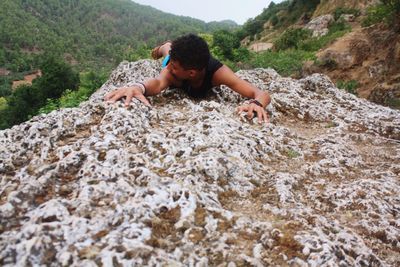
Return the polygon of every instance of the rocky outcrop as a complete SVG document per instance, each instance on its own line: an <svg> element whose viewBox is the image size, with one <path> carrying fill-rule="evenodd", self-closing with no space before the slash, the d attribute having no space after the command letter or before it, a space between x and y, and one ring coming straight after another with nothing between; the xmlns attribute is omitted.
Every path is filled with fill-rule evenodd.
<svg viewBox="0 0 400 267"><path fill-rule="evenodd" d="M155 76L159 70L159 63L152 61L140 61L133 63L124 62L115 70L106 84L78 108L66 109L35 117L25 123L0 132L0 226L0 262L2 266L46 265L51 266L144 266L237 266L296 265L300 266L399 265L400 149L400 112L371 103L337 89L325 75L317 74L298 80L283 78L270 68L237 72L241 77L270 92L274 100L269 108L271 124L260 125L242 115L237 115L235 109L244 99L224 86L215 89L215 94L202 101L190 100L177 89L170 89L151 99L154 108L150 109L135 100L127 109L122 103L108 104L102 101L104 94L120 86Z"/></svg>
<svg viewBox="0 0 400 267"><path fill-rule="evenodd" d="M249 49L255 52L260 52L270 50L273 48L273 43L256 42L256 43L251 44L249 47Z"/></svg>
<svg viewBox="0 0 400 267"><path fill-rule="evenodd" d="M327 15L320 16L318 17L313 19L303 27L306 29L308 29L312 31L312 36L315 37L320 37L326 35L329 31L328 27L334 20L334 19L333 15L329 14Z"/></svg>

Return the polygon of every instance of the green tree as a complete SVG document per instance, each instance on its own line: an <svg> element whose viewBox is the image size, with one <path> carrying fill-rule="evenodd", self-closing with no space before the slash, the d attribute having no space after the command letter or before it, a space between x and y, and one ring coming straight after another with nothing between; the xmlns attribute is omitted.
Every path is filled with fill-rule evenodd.
<svg viewBox="0 0 400 267"><path fill-rule="evenodd" d="M23 85L18 87L7 99L7 107L1 111L2 119L0 122L0 126L4 128L23 122L35 115L40 108L45 105L48 99L57 99L62 96L64 92L68 89L72 91L77 89L79 85L79 74L73 70L68 64L54 56L46 56L41 63L42 76L34 80L32 85ZM99 79L98 75L93 73L88 79L92 84L94 86L99 84Z"/></svg>
<svg viewBox="0 0 400 267"><path fill-rule="evenodd" d="M75 90L79 87L79 74L72 70L71 66L67 64L62 60L54 56L48 56L43 62L40 67L42 72L42 76L34 80L33 83L34 86L39 89L39 97L42 105L45 103L47 99L56 99L60 97L66 89Z"/></svg>
<svg viewBox="0 0 400 267"><path fill-rule="evenodd" d="M81 73L80 78L80 88L76 91L74 91L67 89L59 99L47 99L47 103L38 110L38 114L44 113L48 113L54 110L61 108L65 108L74 107L78 106L81 102L86 101L97 89L101 87L107 79L108 73L103 70L95 72L91 71L87 73Z"/></svg>
<svg viewBox="0 0 400 267"><path fill-rule="evenodd" d="M11 86L12 81L7 77L3 77L5 76L1 77L0 78L0 97L5 97L11 94L12 93Z"/></svg>
<svg viewBox="0 0 400 267"><path fill-rule="evenodd" d="M91 93L92 93L98 89L106 82L108 77L108 73L107 72L103 70L98 72L90 71L85 75L83 75L81 79L81 83L82 87L85 87L89 89Z"/></svg>
<svg viewBox="0 0 400 267"><path fill-rule="evenodd" d="M218 50L221 54L221 56L229 60L234 60L234 50L240 47L240 41L238 37L233 33L229 31L225 30L220 30L213 33L213 47L218 49Z"/></svg>
<svg viewBox="0 0 400 267"><path fill-rule="evenodd" d="M7 107L7 101L4 97L0 97L0 111L6 109Z"/></svg>
<svg viewBox="0 0 400 267"><path fill-rule="evenodd" d="M278 50L285 50L291 48L295 48L295 49L299 48L300 44L307 39L311 37L311 31L306 29L298 28L292 28L287 30L281 35L281 36L275 43L275 48Z"/></svg>
<svg viewBox="0 0 400 267"><path fill-rule="evenodd" d="M92 68L105 67L110 70L123 59L128 47L139 52L133 53L142 59L144 50L141 44L146 44L151 47L167 39L172 39L184 33L211 32L216 29L223 28L231 29L237 27L236 23L229 22L219 23L221 22L208 23L187 17L174 16L146 6L140 5L128 0L38 0L0 0L0 66L10 65L6 68L13 71L22 71L36 69L38 65L32 63L31 59L38 52L51 51L61 55L68 55L71 60L75 61L79 70L86 70Z"/></svg>
<svg viewBox="0 0 400 267"><path fill-rule="evenodd" d="M11 126L25 121L29 119L30 115L34 114L39 106L40 102L38 95L37 89L32 86L28 85L21 85L14 91L12 95L8 98L7 103L8 107L3 111L6 118L7 125Z"/></svg>

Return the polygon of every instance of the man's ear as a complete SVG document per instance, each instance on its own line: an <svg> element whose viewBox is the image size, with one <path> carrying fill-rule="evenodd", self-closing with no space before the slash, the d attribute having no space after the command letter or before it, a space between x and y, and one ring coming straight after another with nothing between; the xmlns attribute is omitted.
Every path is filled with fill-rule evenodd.
<svg viewBox="0 0 400 267"><path fill-rule="evenodd" d="M197 73L197 70L193 69L189 70L189 76L191 77L195 77Z"/></svg>

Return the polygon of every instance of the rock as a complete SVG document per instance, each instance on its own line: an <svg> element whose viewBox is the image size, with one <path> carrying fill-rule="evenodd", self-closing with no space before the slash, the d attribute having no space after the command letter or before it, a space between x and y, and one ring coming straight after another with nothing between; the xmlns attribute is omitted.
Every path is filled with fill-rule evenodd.
<svg viewBox="0 0 400 267"><path fill-rule="evenodd" d="M321 63L321 65L328 69L347 69L353 66L355 61L355 59L354 55L349 52L351 51L343 51L327 50L322 54L320 55L319 60Z"/></svg>
<svg viewBox="0 0 400 267"><path fill-rule="evenodd" d="M318 37L326 35L329 32L328 27L330 24L330 23L334 21L334 19L333 15L329 14L321 16L320 16L311 20L304 28L307 29L311 30L313 32L312 36L314 37Z"/></svg>
<svg viewBox="0 0 400 267"><path fill-rule="evenodd" d="M0 213L1 215L4 219L9 218L10 218L15 215L15 209L13 205L9 202L6 203L0 206Z"/></svg>
<svg viewBox="0 0 400 267"><path fill-rule="evenodd" d="M100 252L102 250L99 247L95 246L89 246L82 249L78 252L80 258L83 259L95 259Z"/></svg>
<svg viewBox="0 0 400 267"><path fill-rule="evenodd" d="M240 77L271 93L273 99L268 111L271 115L271 124L260 125L242 115L236 115L235 108L246 100L225 86L217 87L209 98L200 101L191 99L174 87L151 99L154 108L148 108L135 99L127 109L122 102L111 104L103 102L104 94L120 86L156 76L161 66L155 61L122 62L103 86L78 108L65 109L34 117L29 121L0 132L0 202L0 249L0 260L3 266L42 265L81 266L111 265L142 266L215 266L227 263L231 266L254 265L334 265L340 262L344 265L366 264L399 266L397 211L399 206L400 144L400 112L368 102L336 88L327 75L315 74L298 80L280 77L273 69L259 69L236 72Z"/></svg>
<svg viewBox="0 0 400 267"><path fill-rule="evenodd" d="M348 22L354 22L355 18L356 17L352 14L343 14L339 17L339 21L342 20Z"/></svg>
<svg viewBox="0 0 400 267"><path fill-rule="evenodd" d="M260 52L270 50L273 48L273 43L259 42L258 42L250 45L249 49L254 51L256 52Z"/></svg>
<svg viewBox="0 0 400 267"><path fill-rule="evenodd" d="M370 54L372 50L368 41L360 39L361 40L354 40L350 41L349 48L350 48L349 52L353 55L353 60L352 65L361 65L369 55Z"/></svg>

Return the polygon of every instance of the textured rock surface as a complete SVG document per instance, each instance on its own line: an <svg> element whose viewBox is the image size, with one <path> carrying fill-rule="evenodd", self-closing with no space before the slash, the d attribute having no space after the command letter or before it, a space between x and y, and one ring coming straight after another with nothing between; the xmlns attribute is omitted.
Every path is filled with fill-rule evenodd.
<svg viewBox="0 0 400 267"><path fill-rule="evenodd" d="M235 114L235 108L244 100L224 86L215 90L217 94L204 101L193 101L174 88L152 98L153 110L135 101L126 110L121 103L107 104L102 101L104 94L116 87L157 75L159 64L152 61L140 61L135 63L122 63L103 87L78 108L67 109L36 117L30 121L0 132L0 217L1 221L0 262L3 266L26 265L71 266L135 266L147 265L190 266L257 266L297 264L301 266L369 266L399 265L400 210L400 113L371 103L336 89L326 76L315 74L301 80L282 78L272 70L239 71L239 75L271 93L273 101L270 107L272 121L268 126L260 125Z"/></svg>
<svg viewBox="0 0 400 267"><path fill-rule="evenodd" d="M311 30L313 33L313 37L318 37L326 35L329 31L328 27L330 23L334 21L334 17L332 15L328 14L329 15L325 15L312 19L305 27L305 28Z"/></svg>

